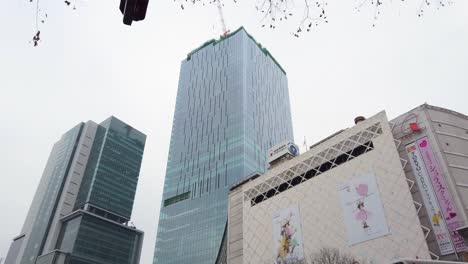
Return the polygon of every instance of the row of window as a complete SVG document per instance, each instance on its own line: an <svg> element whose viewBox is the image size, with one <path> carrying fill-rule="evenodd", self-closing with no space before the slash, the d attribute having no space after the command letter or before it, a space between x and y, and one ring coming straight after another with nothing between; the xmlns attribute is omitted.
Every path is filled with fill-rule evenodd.
<svg viewBox="0 0 468 264"><path fill-rule="evenodd" d="M326 172L340 165L357 157L374 149L372 141L368 141L368 142L340 155L333 159L325 162L318 166L279 185L257 196L251 200L251 206L258 204L287 190L308 180L318 175Z"/></svg>

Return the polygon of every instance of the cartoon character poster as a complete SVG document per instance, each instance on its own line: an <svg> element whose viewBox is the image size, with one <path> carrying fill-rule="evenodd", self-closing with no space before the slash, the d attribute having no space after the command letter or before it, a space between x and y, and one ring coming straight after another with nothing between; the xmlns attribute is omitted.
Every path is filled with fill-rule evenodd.
<svg viewBox="0 0 468 264"><path fill-rule="evenodd" d="M304 251L299 209L297 205L294 205L287 208L282 209L274 213L272 218L273 222L274 255L274 264L283 264L304 263Z"/></svg>
<svg viewBox="0 0 468 264"><path fill-rule="evenodd" d="M347 229L348 237L348 245L353 245L386 235L390 233L388 227L384 213L384 210L380 198L375 177L371 172L369 174L357 177L342 185L339 189L342 207L344 215L344 221Z"/></svg>

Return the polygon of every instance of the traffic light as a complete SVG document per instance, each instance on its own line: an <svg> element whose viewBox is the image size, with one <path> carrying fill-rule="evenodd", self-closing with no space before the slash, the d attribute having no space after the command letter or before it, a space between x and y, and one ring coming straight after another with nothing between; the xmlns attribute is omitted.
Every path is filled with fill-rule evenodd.
<svg viewBox="0 0 468 264"><path fill-rule="evenodd" d="M131 25L133 21L137 21L144 20L146 13L149 0L121 0L120 5L120 11L122 12L123 16L123 23L127 25Z"/></svg>

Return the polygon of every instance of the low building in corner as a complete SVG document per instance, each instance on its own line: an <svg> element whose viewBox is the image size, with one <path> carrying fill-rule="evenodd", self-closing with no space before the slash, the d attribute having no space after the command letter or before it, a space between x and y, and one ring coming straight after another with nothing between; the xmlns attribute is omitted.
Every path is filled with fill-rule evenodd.
<svg viewBox="0 0 468 264"><path fill-rule="evenodd" d="M232 189L229 195L228 240L228 263L265 263L273 260L277 263L288 263L293 260L298 263L305 263L323 248L335 248L360 258L372 260L376 263L384 263L400 257L430 258L429 252L398 153L390 125L384 112L382 112L314 146L310 150L295 158L274 167L265 174Z"/></svg>
<svg viewBox="0 0 468 264"><path fill-rule="evenodd" d="M355 120L355 126L338 132L314 145L306 152L297 157L275 164L265 175L256 175L232 186L229 196L227 239L227 264L251 263L307 263L325 248L335 248L340 252L371 263L390 263L398 259L435 259L459 261L466 259L463 233L467 230L468 182L466 175L468 168L468 117L450 110L424 104L388 122L385 111L367 119L360 117Z"/></svg>
<svg viewBox="0 0 468 264"><path fill-rule="evenodd" d="M468 262L467 249L464 241L468 241L467 233L464 238L468 225L468 116L443 108L424 104L392 120L394 138L400 143L398 150L401 158L407 160L408 164L405 168L406 177L415 185L411 190L413 198L419 209L419 218L422 224L430 230L427 234L427 241L430 251L442 259L447 260L458 260L463 259Z"/></svg>

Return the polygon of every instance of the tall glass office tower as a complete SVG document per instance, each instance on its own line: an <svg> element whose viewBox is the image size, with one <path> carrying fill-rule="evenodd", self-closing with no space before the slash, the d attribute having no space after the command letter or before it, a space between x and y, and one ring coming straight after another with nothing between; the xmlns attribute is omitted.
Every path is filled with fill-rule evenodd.
<svg viewBox="0 0 468 264"><path fill-rule="evenodd" d="M138 264L143 236L143 232L127 225L130 219L146 137L143 133L114 117L110 117L99 125L91 121L79 124L63 135L53 148L20 235L14 239L4 264Z"/></svg>
<svg viewBox="0 0 468 264"><path fill-rule="evenodd" d="M246 176L267 170L267 149L284 141L293 141L293 134L286 73L266 49L254 40L244 29L240 29L218 40L211 40L189 54L182 63L167 166L154 258L154 264L184 263L211 264L215 263L220 247L227 218L227 195L229 186Z"/></svg>

